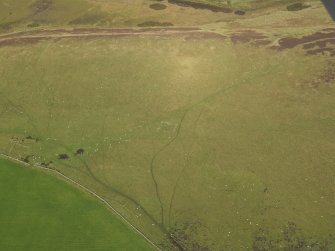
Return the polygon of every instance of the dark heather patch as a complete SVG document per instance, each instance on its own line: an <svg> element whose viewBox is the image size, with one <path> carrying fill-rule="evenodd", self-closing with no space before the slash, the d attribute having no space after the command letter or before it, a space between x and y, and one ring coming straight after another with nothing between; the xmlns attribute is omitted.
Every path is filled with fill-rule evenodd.
<svg viewBox="0 0 335 251"><path fill-rule="evenodd" d="M234 13L234 14L239 15L245 15L246 12L241 10L236 10Z"/></svg>
<svg viewBox="0 0 335 251"><path fill-rule="evenodd" d="M141 27L151 27L160 26L164 27L173 26L173 24L169 22L165 22L151 21L148 21L141 23L136 26Z"/></svg>
<svg viewBox="0 0 335 251"><path fill-rule="evenodd" d="M71 25L86 24L90 24L92 25L102 21L105 20L106 16L105 14L101 13L100 14L96 14L86 15L81 16L75 19L70 21L69 24Z"/></svg>
<svg viewBox="0 0 335 251"><path fill-rule="evenodd" d="M29 158L34 156L32 155L28 155L25 157L20 159L24 162L27 163L31 162L30 161Z"/></svg>
<svg viewBox="0 0 335 251"><path fill-rule="evenodd" d="M295 4L288 5L287 8L288 11L299 11L303 9L311 7L309 5L305 5L302 3L293 3Z"/></svg>
<svg viewBox="0 0 335 251"><path fill-rule="evenodd" d="M335 29L325 29L325 30L301 37L302 38L295 38L289 37L283 38L278 41L279 45L280 46L276 49L282 50L283 49L293 48L299 45L300 45L312 42L323 39L335 38Z"/></svg>
<svg viewBox="0 0 335 251"><path fill-rule="evenodd" d="M330 235L320 239L311 237L304 234L302 230L298 228L296 224L292 222L288 222L288 224L281 229L281 235L277 238L272 237L266 230L260 228L254 238L252 245L252 250L255 251L285 250L290 251L302 251L306 250L325 251L332 250L332 243L334 243L335 239L334 237Z"/></svg>
<svg viewBox="0 0 335 251"><path fill-rule="evenodd" d="M53 3L52 4L52 0L36 0L33 4L28 7L32 10L32 14L27 17L21 18L17 20L0 24L0 31L2 30L7 31L13 28L17 25L25 21L26 21L27 18L30 18L36 15L49 10L51 7Z"/></svg>
<svg viewBox="0 0 335 251"><path fill-rule="evenodd" d="M233 43L248 43L256 40L260 40L267 39L267 38L265 35L252 30L244 30L246 31L242 31L231 34L230 38Z"/></svg>
<svg viewBox="0 0 335 251"><path fill-rule="evenodd" d="M155 4L151 4L149 7L152 9L157 10L163 10L167 8L167 6L163 4L157 3L153 3Z"/></svg>
<svg viewBox="0 0 335 251"><path fill-rule="evenodd" d="M0 29L3 30L7 31L7 30L11 29L12 25L11 23L3 23L1 24L0 25Z"/></svg>
<svg viewBox="0 0 335 251"><path fill-rule="evenodd" d="M11 28L16 27L14 26L18 24L23 20L21 19L16 21L4 23L0 24L0 29L3 30L7 31L8 30L13 29Z"/></svg>
<svg viewBox="0 0 335 251"><path fill-rule="evenodd" d="M39 23L35 22L28 24L27 27L32 28L34 28L40 26Z"/></svg>
<svg viewBox="0 0 335 251"><path fill-rule="evenodd" d="M323 54L331 56L335 55L335 28L327 28L315 33L296 38L291 37L287 37L279 39L278 44L280 45L271 47L272 49L281 51L282 50L293 48L300 46L306 51L306 55L312 55Z"/></svg>
<svg viewBox="0 0 335 251"><path fill-rule="evenodd" d="M335 38L331 39L320 40L313 43L304 44L303 47L303 48L307 50L307 49L316 48L314 47L325 48L328 44L332 44L335 45Z"/></svg>
<svg viewBox="0 0 335 251"><path fill-rule="evenodd" d="M24 38L18 38L8 39L1 41L0 42L0 47L7 46L17 46L31 44L35 44L43 40L51 39L52 38L42 37L33 37L29 38L28 37Z"/></svg>
<svg viewBox="0 0 335 251"><path fill-rule="evenodd" d="M327 54L331 56L335 56L335 48L319 48L321 49L316 49L307 51L306 54L309 55L316 55L320 54L327 55Z"/></svg>
<svg viewBox="0 0 335 251"><path fill-rule="evenodd" d="M61 153L63 154L58 154L58 159L65 160L65 159L69 159L69 156L67 154Z"/></svg>
<svg viewBox="0 0 335 251"><path fill-rule="evenodd" d="M48 10L52 5L52 0L38 0L34 2L31 6L31 7L34 11L34 15L35 15Z"/></svg>
<svg viewBox="0 0 335 251"><path fill-rule="evenodd" d="M199 9L208 10L214 12L232 13L233 11L232 9L228 7L224 7L212 5L204 3L194 2L187 0L168 0L169 3L178 5L184 7L191 7L195 9Z"/></svg>
<svg viewBox="0 0 335 251"><path fill-rule="evenodd" d="M75 154L76 155L83 155L84 153L84 149L81 148L77 150Z"/></svg>
<svg viewBox="0 0 335 251"><path fill-rule="evenodd" d="M310 86L314 88L318 88L319 86L328 85L334 85L335 83L335 63L331 61L329 61L326 67L320 75L314 79L312 81L308 82Z"/></svg>
<svg viewBox="0 0 335 251"><path fill-rule="evenodd" d="M330 63L327 67L324 72L321 76L320 78L323 82L327 84L331 84L331 83L335 84L335 63Z"/></svg>
<svg viewBox="0 0 335 251"><path fill-rule="evenodd" d="M183 248L183 250L202 251L207 251L214 250L207 245L210 244L210 239L209 235L205 234L205 238L204 243L202 240L202 243L195 241L197 240L193 237L196 236L201 232L207 233L206 232L207 228L202 224L200 222L196 222L188 223L186 222L182 224L184 225L175 226L171 227L170 232L171 236L179 243L180 243Z"/></svg>
<svg viewBox="0 0 335 251"><path fill-rule="evenodd" d="M35 138L30 135L29 135L24 139L27 140L31 140L37 142L41 139L37 138Z"/></svg>

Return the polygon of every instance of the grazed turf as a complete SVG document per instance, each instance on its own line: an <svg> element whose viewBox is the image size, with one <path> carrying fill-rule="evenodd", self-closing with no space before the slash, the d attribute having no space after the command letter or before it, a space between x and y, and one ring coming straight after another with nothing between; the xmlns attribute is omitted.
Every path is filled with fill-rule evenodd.
<svg viewBox="0 0 335 251"><path fill-rule="evenodd" d="M0 159L0 231L1 237L0 250L13 251L30 251L60 250L64 251L101 250L154 250L144 240L127 227L99 202L63 181L44 173Z"/></svg>
<svg viewBox="0 0 335 251"><path fill-rule="evenodd" d="M64 39L20 46L0 47L1 81L1 118L5 123L0 124L1 151L20 157L34 163L48 163L93 189L104 196L130 220L158 244L167 247L178 246L186 250L205 248L212 250L243 250L259 244L259 236L266 236L265 246L273 239L290 246L281 234L281 230L289 229L290 238L296 240L292 229L299 229L306 243L317 242L319 246L328 239L334 225L333 210L334 144L333 119L335 108L331 56L306 56L302 47L279 51L216 39L191 40L175 37L164 38L156 37L128 38L110 38ZM69 159L59 159L60 154L66 154ZM76 154L78 149L84 149L83 155Z"/></svg>
<svg viewBox="0 0 335 251"><path fill-rule="evenodd" d="M222 1L192 0L193 6L165 1L133 0L131 5L128 1L39 0L35 1L0 0L0 29L3 34L0 39L0 151L21 159L26 162L58 169L103 196L128 219L165 250L310 250L333 250L335 243L333 233L335 221L334 214L334 115L334 25L319 1L302 1L310 7L289 11L287 7L296 1Z"/></svg>

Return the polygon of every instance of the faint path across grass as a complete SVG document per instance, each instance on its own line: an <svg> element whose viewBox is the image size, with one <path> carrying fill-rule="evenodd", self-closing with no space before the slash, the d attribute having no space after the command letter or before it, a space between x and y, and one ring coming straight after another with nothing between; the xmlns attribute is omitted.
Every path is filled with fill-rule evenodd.
<svg viewBox="0 0 335 251"><path fill-rule="evenodd" d="M64 29L44 30L37 30L22 32L13 33L0 36L0 46L6 45L19 44L26 44L37 42L41 40L61 38L66 38L107 37L115 37L138 36L146 35L153 36L151 35L162 36L191 35L203 38L209 38L214 37L221 38L225 39L225 36L218 34L213 32L203 31L198 28L194 27L181 27L177 28L157 28L125 29L99 29L95 28L87 29L78 29L68 30Z"/></svg>

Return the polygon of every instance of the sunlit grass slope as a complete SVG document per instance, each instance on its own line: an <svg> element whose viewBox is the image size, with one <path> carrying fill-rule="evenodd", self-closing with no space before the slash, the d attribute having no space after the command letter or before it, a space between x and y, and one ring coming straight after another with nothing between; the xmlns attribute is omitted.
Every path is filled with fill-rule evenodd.
<svg viewBox="0 0 335 251"><path fill-rule="evenodd" d="M296 226L307 246L312 242L323 243L334 230L334 182L335 140L334 127L335 105L333 80L326 81L326 75L334 66L329 58L321 56L305 56L303 51L296 49L278 52L273 50L245 45L233 45L227 41L207 39L197 40L177 38L137 37L113 39L66 39L26 45L0 48L0 115L0 151L37 163L48 163L91 188L108 199L121 213L159 244L166 245L171 242L170 236L187 250L197 247L213 250L244 250L258 244L260 232L266 236L265 245L278 242L280 246L290 245L282 235L286 228ZM289 240L297 240L292 229ZM59 159L59 154L66 154L69 159ZM82 155L76 153L79 148L85 150Z"/></svg>

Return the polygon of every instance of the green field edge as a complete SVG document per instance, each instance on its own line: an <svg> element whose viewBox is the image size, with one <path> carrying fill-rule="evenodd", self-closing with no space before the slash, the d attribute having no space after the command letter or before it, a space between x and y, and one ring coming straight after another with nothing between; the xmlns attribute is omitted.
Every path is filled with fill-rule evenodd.
<svg viewBox="0 0 335 251"><path fill-rule="evenodd" d="M0 159L2 159L14 163L23 168L29 168L36 171L41 172L48 175L56 178L70 185L77 190L81 191L88 195L93 199L104 206L108 211L123 223L127 228L147 242L151 246L153 250L157 250L162 251L162 249L160 248L143 233L137 228L133 225L105 199L97 194L93 191L83 185L61 173L61 172L56 169L49 168L41 166L34 164L30 164L22 161L6 154L0 152Z"/></svg>

